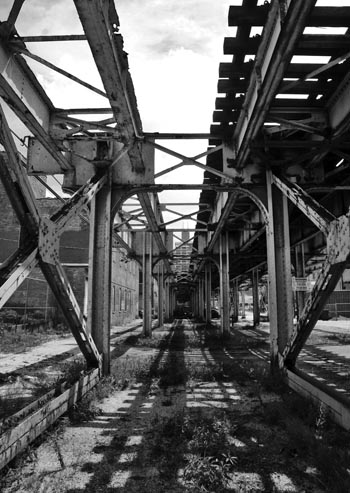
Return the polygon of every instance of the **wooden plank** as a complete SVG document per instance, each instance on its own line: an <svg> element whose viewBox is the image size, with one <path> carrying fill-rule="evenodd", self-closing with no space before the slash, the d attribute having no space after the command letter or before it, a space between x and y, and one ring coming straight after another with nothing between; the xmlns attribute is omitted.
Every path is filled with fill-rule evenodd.
<svg viewBox="0 0 350 493"><path fill-rule="evenodd" d="M349 40L348 36L340 35L315 35L317 34L307 35L304 34L297 45L294 50L294 55L306 55L329 56L339 56L347 52L349 48ZM240 55L256 55L261 39L260 35L250 39L241 42L236 38L230 37L224 38L224 55L230 55L238 54Z"/></svg>
<svg viewBox="0 0 350 493"><path fill-rule="evenodd" d="M269 9L269 5L262 5L251 8L253 7L235 6L230 6L229 10L228 23L229 26L263 26L266 20L268 11Z"/></svg>
<svg viewBox="0 0 350 493"><path fill-rule="evenodd" d="M306 25L313 27L346 27L349 25L350 13L350 7L315 7L308 19ZM267 16L269 5L263 5L254 8L250 8L239 6L231 6L229 9L229 26L251 25L252 26L264 26Z"/></svg>
<svg viewBox="0 0 350 493"><path fill-rule="evenodd" d="M341 56L349 51L349 37L346 35L341 35L327 34L323 35L311 34L304 34L295 49L295 55L305 55L328 56Z"/></svg>
<svg viewBox="0 0 350 493"><path fill-rule="evenodd" d="M219 78L234 78L238 79L243 77L247 79L250 75L254 64L250 61L240 65L226 62L219 65ZM321 68L324 64L316 63L290 63L285 73L285 77L294 78L300 78L313 72ZM348 65L349 64L344 63L328 68L324 75L328 78L343 77L347 73Z"/></svg>
<svg viewBox="0 0 350 493"><path fill-rule="evenodd" d="M257 53L258 47L260 43L261 38L262 37L258 36L253 38L249 38L241 41L234 37L228 37L224 38L224 55L252 55Z"/></svg>
<svg viewBox="0 0 350 493"><path fill-rule="evenodd" d="M288 370L286 372L286 379L288 384L293 390L317 404L321 404L325 406L332 420L346 430L350 430L350 402L348 402L343 398L330 394L335 394L335 392L328 391L328 389L321 389L319 383L302 375L301 372L296 372Z"/></svg>
<svg viewBox="0 0 350 493"><path fill-rule="evenodd" d="M296 109L301 112L308 113L314 111L320 111L321 107L321 103L317 101L313 101L311 106L308 101L306 101L303 99L296 99L278 98L280 99L275 99L272 103L271 109L281 109L281 111L290 111ZM241 109L244 101L244 96L236 98L228 97L220 97L216 98L215 109L219 110L234 109Z"/></svg>
<svg viewBox="0 0 350 493"><path fill-rule="evenodd" d="M96 385L99 379L99 370L95 369L87 375L83 377L70 388L48 403L35 413L27 418L14 428L7 431L0 437L0 469L10 462L16 455L22 451L36 438L42 433L63 414L92 388Z"/></svg>
<svg viewBox="0 0 350 493"><path fill-rule="evenodd" d="M334 82L326 82L307 81L303 82L300 82L289 91L293 94L323 94L335 89L335 85ZM219 79L217 87L217 93L244 93L247 91L248 83L246 80L242 81L237 81L229 79ZM282 81L282 82L277 92L290 92L286 90L291 83L290 81Z"/></svg>

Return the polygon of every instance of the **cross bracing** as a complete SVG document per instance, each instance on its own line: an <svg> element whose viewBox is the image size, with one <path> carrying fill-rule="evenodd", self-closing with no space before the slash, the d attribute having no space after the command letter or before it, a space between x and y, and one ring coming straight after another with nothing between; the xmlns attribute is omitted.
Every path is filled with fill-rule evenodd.
<svg viewBox="0 0 350 493"><path fill-rule="evenodd" d="M232 56L232 61L220 64L217 97L209 133L144 132L123 41L118 15L113 0L73 0L81 25L81 34L26 36L15 28L24 1L15 0L7 18L0 25L1 168L0 176L22 228L20 245L1 266L0 302L2 307L35 266L39 266L58 300L70 327L88 363L108 374L111 289L110 265L113 240L125 253L125 257L136 259L143 268L143 322L145 335L151 335L151 284L153 276L165 298L161 300L159 318L173 316L175 289L188 294L195 315L210 321L210 292L214 286L220 289L221 330L223 334L229 333L232 308L232 292L249 279L255 291L262 276L268 279L272 368L294 372L298 356L327 302L328 297L349 265L350 245L349 232L350 64L349 43L350 7L320 7L315 0L272 1L263 5L256 0L243 0L242 5L229 8L229 25L237 28L236 35L224 40L224 54ZM69 220L81 214L90 225L88 311L82 314L59 258L59 240ZM64 70L35 51L41 43L82 43L89 49L103 86L103 90ZM56 107L37 79L34 61L100 97L103 102L100 107L65 108ZM47 219L40 216L28 176L39 179L50 189L46 179L58 175L62 177L62 188L68 195L63 200L62 207ZM293 326L292 276L303 278L316 263L320 267L308 300L300 298L298 324ZM198 168L203 175L202 183L179 183L172 181L172 172ZM203 152L186 155L169 143L181 141L202 141ZM157 171L155 167L155 152L170 155L175 162ZM200 191L199 201L190 202L180 197L183 190ZM30 138L18 136L14 122L21 122ZM176 272L175 264L188 266L186 271ZM327 28L343 28L342 33L332 34ZM177 191L179 199L167 198L170 191ZM261 34L251 35L256 25L261 27ZM178 253L182 245L190 245L186 252ZM184 230L191 236L183 240Z"/></svg>

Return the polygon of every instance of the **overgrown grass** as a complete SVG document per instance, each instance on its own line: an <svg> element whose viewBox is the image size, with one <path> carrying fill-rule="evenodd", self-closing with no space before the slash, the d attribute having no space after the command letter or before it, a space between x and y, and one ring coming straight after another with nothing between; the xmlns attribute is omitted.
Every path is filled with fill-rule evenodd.
<svg viewBox="0 0 350 493"><path fill-rule="evenodd" d="M35 347L51 340L57 339L59 337L66 337L70 335L70 333L66 333L58 332L53 329L36 329L35 331L31 332L22 328L15 329L15 326L9 330L5 330L0 333L0 344L2 353L22 353L33 347Z"/></svg>
<svg viewBox="0 0 350 493"><path fill-rule="evenodd" d="M98 416L101 412L100 408L98 404L101 400L109 396L114 392L118 390L124 390L134 383L142 381L149 380L149 369L154 357L148 357L142 360L126 357L117 359L112 362L110 375L103 378L99 381L97 385L69 410L68 415L71 422L76 423L93 419Z"/></svg>
<svg viewBox="0 0 350 493"><path fill-rule="evenodd" d="M234 454L235 450L232 444L233 435L236 430L235 424L231 422L225 411L218 413L214 416L198 411L191 415L184 412L179 412L174 416L166 418L156 417L152 423L147 439L150 445L152 462L157 463L161 476L170 482L178 482L178 469L182 470L181 480L187 491L206 492L219 492L224 491L237 464L237 458Z"/></svg>

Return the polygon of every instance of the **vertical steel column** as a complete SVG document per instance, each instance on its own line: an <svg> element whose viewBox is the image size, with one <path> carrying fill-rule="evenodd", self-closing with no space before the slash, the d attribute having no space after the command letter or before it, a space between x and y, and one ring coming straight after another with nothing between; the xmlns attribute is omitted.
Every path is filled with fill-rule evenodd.
<svg viewBox="0 0 350 493"><path fill-rule="evenodd" d="M111 289L111 263L112 241L112 227L113 219L111 216L111 180L99 191L91 201L90 214L89 266L87 322L88 329L102 358L102 374L107 375L110 371L110 335Z"/></svg>
<svg viewBox="0 0 350 493"><path fill-rule="evenodd" d="M171 312L171 318L174 318L174 314L176 307L176 295L174 287L172 287L171 290L171 309L170 314Z"/></svg>
<svg viewBox="0 0 350 493"><path fill-rule="evenodd" d="M221 323L221 331L223 335L228 335L230 332L229 307L229 255L228 240L228 236L227 232L220 235L219 245L220 249L220 301Z"/></svg>
<svg viewBox="0 0 350 493"><path fill-rule="evenodd" d="M232 317L232 321L233 323L238 321L239 311L239 296L238 283L238 279L234 280L233 289L233 302Z"/></svg>
<svg viewBox="0 0 350 493"><path fill-rule="evenodd" d="M164 324L164 271L163 262L158 263L158 324L161 328Z"/></svg>
<svg viewBox="0 0 350 493"><path fill-rule="evenodd" d="M259 273L258 269L254 269L252 272L252 284L253 306L253 322L254 326L255 326L259 325L260 321L260 315L259 294L259 288L258 284L259 280Z"/></svg>
<svg viewBox="0 0 350 493"><path fill-rule="evenodd" d="M211 323L211 266L208 262L205 266L205 296L206 300L205 304L206 310L206 323L209 324Z"/></svg>
<svg viewBox="0 0 350 493"><path fill-rule="evenodd" d="M204 281L203 277L200 277L199 280L199 288L198 292L199 300L199 316L200 320L204 320Z"/></svg>
<svg viewBox="0 0 350 493"><path fill-rule="evenodd" d="M281 191L271 185L271 172L267 170L268 203L269 205L269 222L273 224L273 233L272 238L268 231L268 261L270 288L270 300L276 313L270 314L270 325L276 324L272 331L277 340L274 340L273 355L273 364L278 365L278 353L282 353L288 341L293 329L293 305L290 250L288 203L288 199ZM270 223L268 229L272 228Z"/></svg>
<svg viewBox="0 0 350 493"><path fill-rule="evenodd" d="M296 273L296 277L305 277L305 272L304 249L304 245L302 244L295 247L295 261ZM296 296L298 315L298 320L304 308L306 301L306 291L296 291Z"/></svg>
<svg viewBox="0 0 350 493"><path fill-rule="evenodd" d="M89 272L88 268L85 268L84 271L85 271L84 286L84 292L83 311L83 315L87 320L88 316L88 303L89 283ZM89 330L89 328L87 325L87 330Z"/></svg>
<svg viewBox="0 0 350 493"><path fill-rule="evenodd" d="M170 287L169 280L168 277L165 281L165 320L168 321L170 320Z"/></svg>
<svg viewBox="0 0 350 493"><path fill-rule="evenodd" d="M195 285L195 289L193 293L192 292L193 308L193 314L195 319L198 318L198 312L199 314L198 307L198 279L197 282Z"/></svg>
<svg viewBox="0 0 350 493"><path fill-rule="evenodd" d="M152 337L152 236L150 232L144 232L143 235L143 335L146 337Z"/></svg>
<svg viewBox="0 0 350 493"><path fill-rule="evenodd" d="M240 292L241 294L241 301L242 305L241 316L242 319L246 319L245 304L245 292L243 288Z"/></svg>

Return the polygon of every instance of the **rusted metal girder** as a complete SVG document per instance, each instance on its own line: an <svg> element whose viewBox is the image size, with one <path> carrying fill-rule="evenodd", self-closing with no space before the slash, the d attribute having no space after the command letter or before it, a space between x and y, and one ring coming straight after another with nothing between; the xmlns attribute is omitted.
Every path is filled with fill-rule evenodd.
<svg viewBox="0 0 350 493"><path fill-rule="evenodd" d="M20 160L16 147L4 114L0 107L0 139L6 151L8 159L8 164L3 160L0 176L6 191L14 207L15 212L26 234L25 239L26 244L31 245L25 258L18 257L12 264L12 272L8 272L9 276L2 285L0 291L1 307L20 285L38 263L66 318L70 328L81 350L90 366L99 366L100 357L93 340L85 328L85 321L63 268L60 264L58 258L58 234L55 223L41 218L37 209L33 192ZM83 197L77 204L74 198L70 204L84 206L87 200ZM62 229L66 223L64 216L59 214L58 221ZM76 206L74 212L79 210Z"/></svg>
<svg viewBox="0 0 350 493"><path fill-rule="evenodd" d="M26 255L26 258L20 263L16 262L17 267L15 269L11 274L0 287L0 310L10 298L16 290L28 276L35 267L37 266L38 262L37 253L38 255L38 248L34 248L29 255Z"/></svg>
<svg viewBox="0 0 350 493"><path fill-rule="evenodd" d="M292 203L296 205L318 228L321 231L326 235L328 234L331 222L335 219L335 216L326 209L300 187L296 184L289 181L284 178L272 174L272 181Z"/></svg>
<svg viewBox="0 0 350 493"><path fill-rule="evenodd" d="M181 154L175 151L155 143L156 142L149 142L154 148L172 156L179 158L183 161L163 171L156 174L155 178L174 170L184 165L194 165L208 172L225 179L229 182L231 182L232 178L231 176L213 168L209 166L202 164L196 160L200 158L209 155L218 151L222 149L224 145L220 145L210 149L194 157L188 157Z"/></svg>
<svg viewBox="0 0 350 493"><path fill-rule="evenodd" d="M146 216L150 230L151 231L156 244L159 250L159 254L164 257L164 264L168 273L172 271L169 261L166 257L167 253L167 249L165 243L159 230L159 222L157 218L150 198L147 193L138 193L138 198L142 206Z"/></svg>
<svg viewBox="0 0 350 493"><path fill-rule="evenodd" d="M74 0L75 5L86 36L93 56L100 75L115 118L118 123L118 129L123 137L124 143L129 143L142 138L142 127L135 96L132 80L128 68L127 54L123 51L123 40L119 30L119 20L113 1L105 0L102 7L100 0L91 0L87 2L83 0ZM136 144L128 153L135 171L142 173L145 168L140 147Z"/></svg>
<svg viewBox="0 0 350 493"><path fill-rule="evenodd" d="M255 69L252 74L242 110L234 132L233 138L236 151L235 167L242 168L245 164L250 151L250 143L256 136L262 125L279 86L283 78L297 42L302 34L308 17L317 0L296 0L289 3L286 18L282 20L278 1L272 2L255 61Z"/></svg>
<svg viewBox="0 0 350 493"><path fill-rule="evenodd" d="M272 174L272 182L327 236L327 255L321 272L306 303L297 325L280 357L280 366L286 365L288 367L294 366L298 355L318 320L330 294L334 289L344 270L350 257L350 212L337 218L328 211L298 186Z"/></svg>

